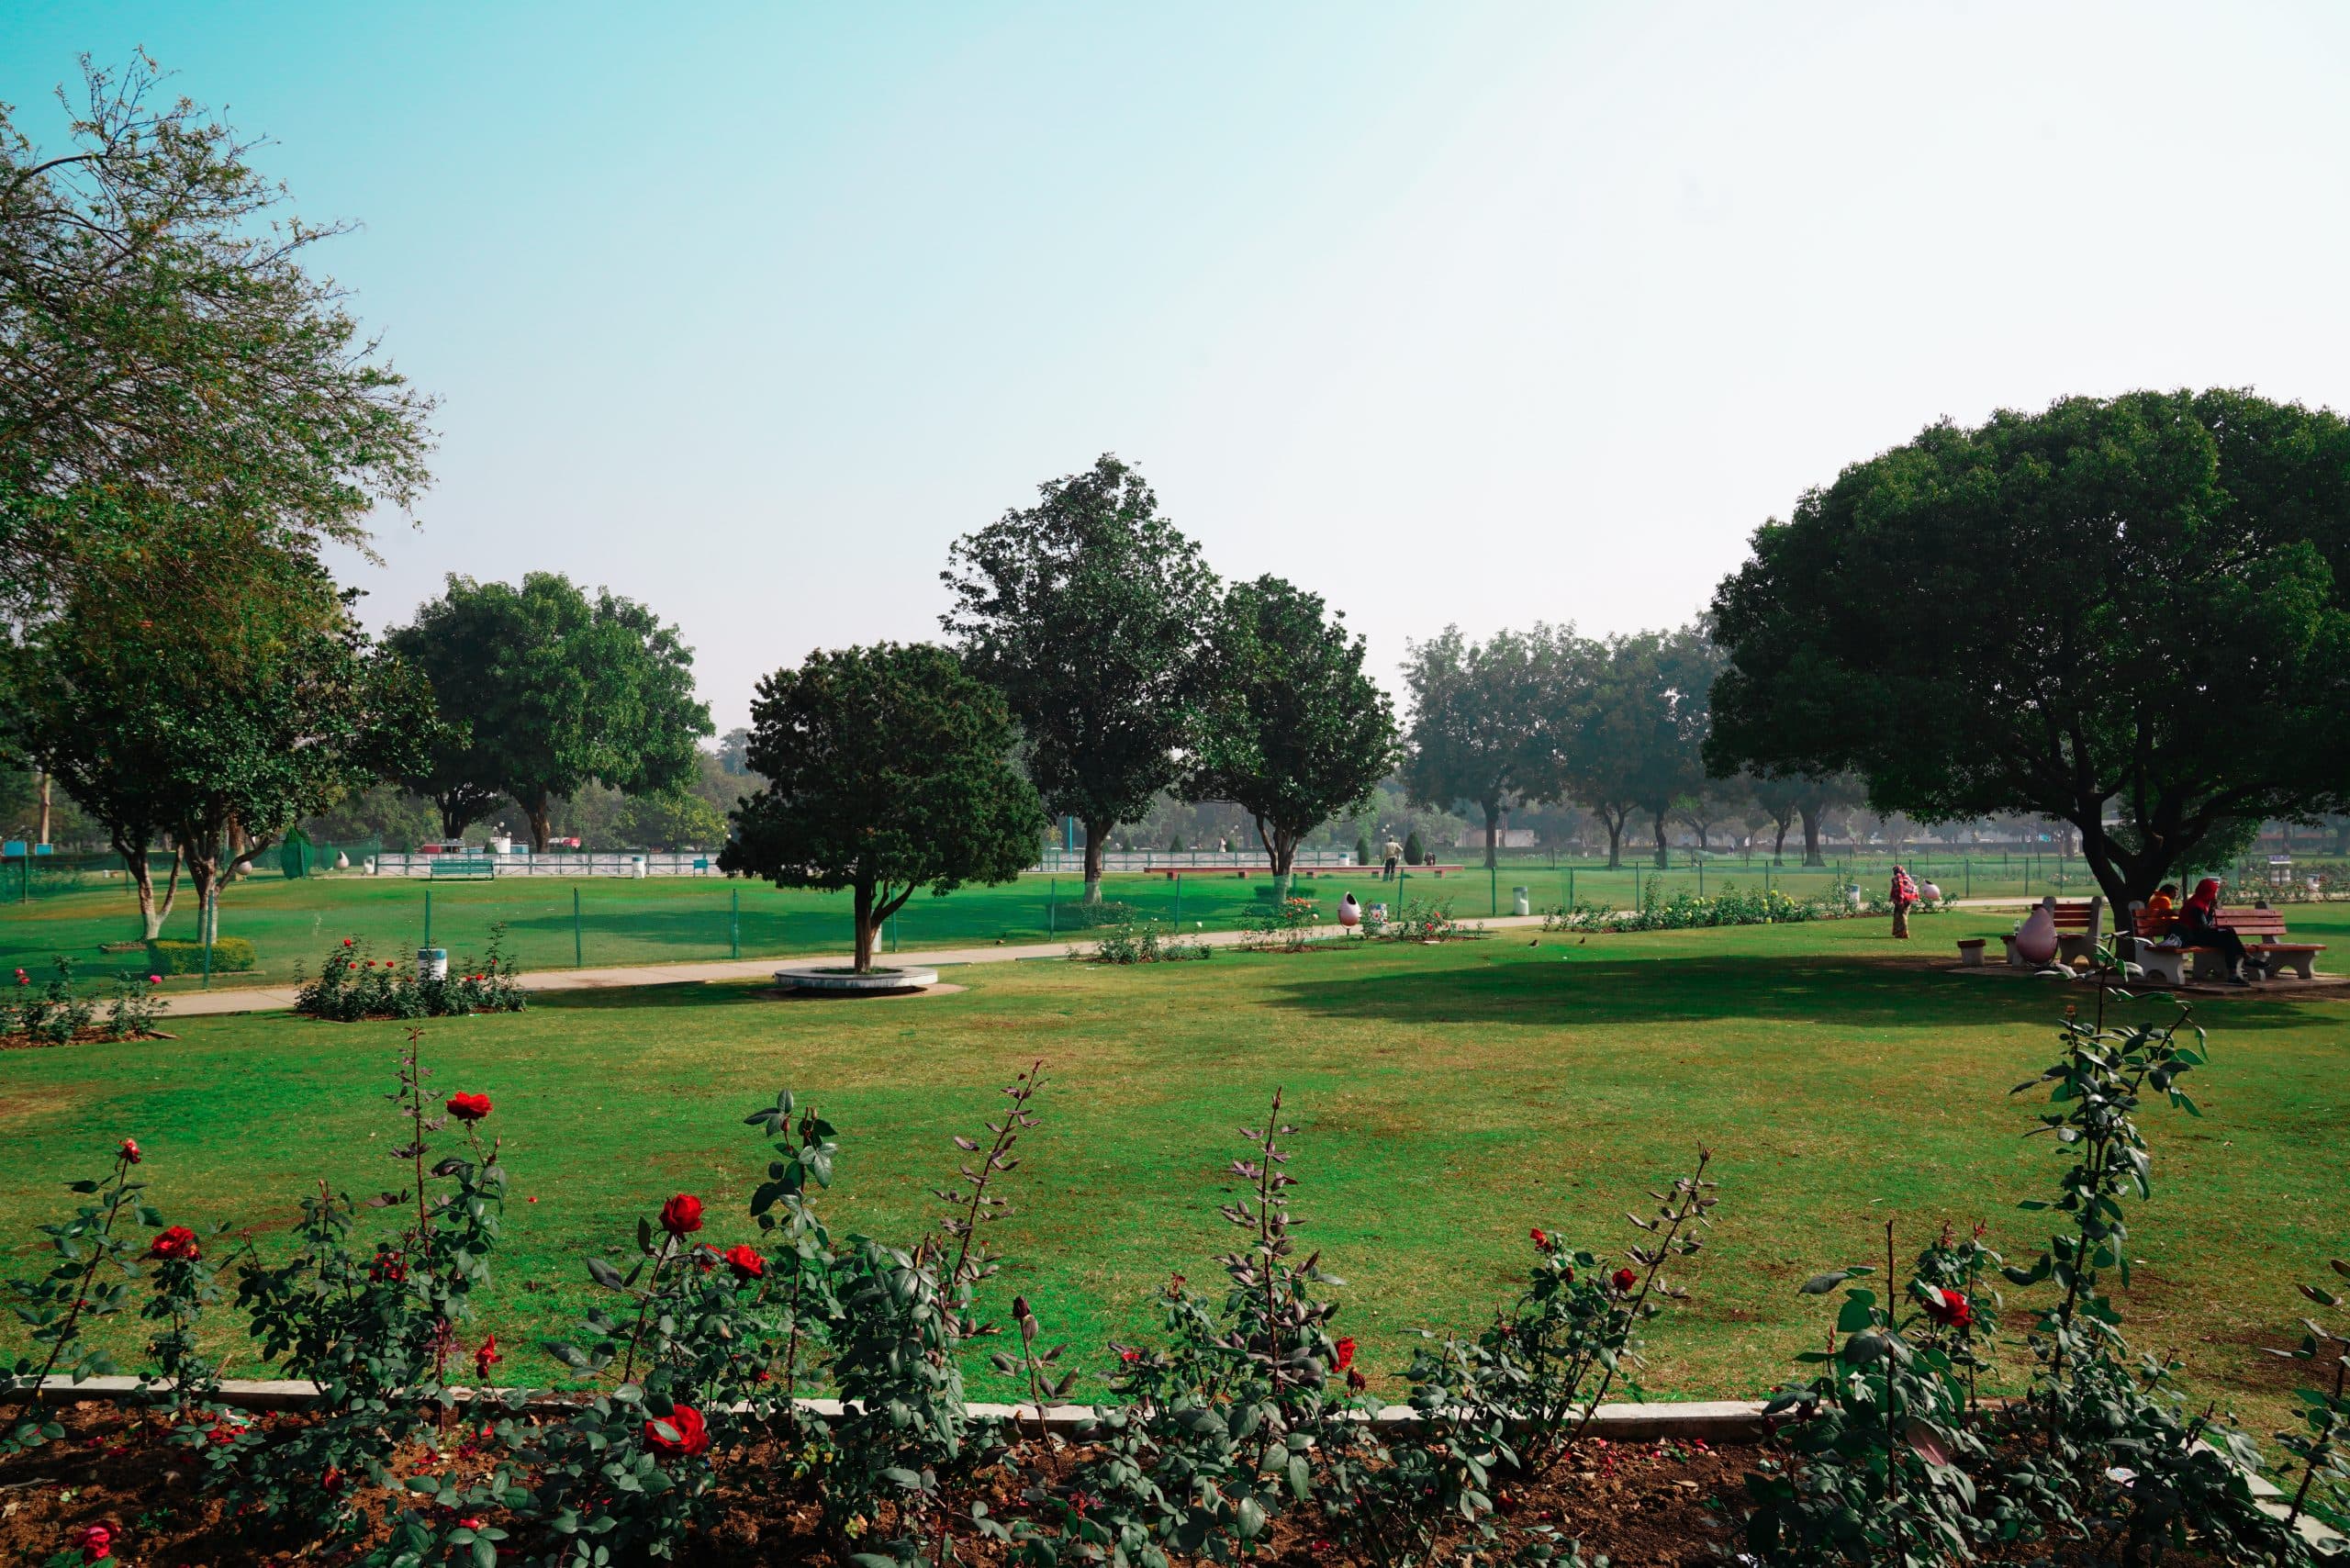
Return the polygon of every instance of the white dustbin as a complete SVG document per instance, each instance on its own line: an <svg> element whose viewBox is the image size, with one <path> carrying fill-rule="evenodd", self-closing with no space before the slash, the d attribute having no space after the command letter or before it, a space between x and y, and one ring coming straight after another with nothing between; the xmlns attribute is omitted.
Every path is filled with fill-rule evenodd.
<svg viewBox="0 0 2350 1568"><path fill-rule="evenodd" d="M631 866L631 875L637 879L643 879L648 876L648 864L646 856L639 855L632 857Z"/></svg>
<svg viewBox="0 0 2350 1568"><path fill-rule="evenodd" d="M1519 916L1526 916L1531 913L1529 890L1524 886L1514 887L1514 913Z"/></svg>
<svg viewBox="0 0 2350 1568"><path fill-rule="evenodd" d="M448 958L446 949L440 947L420 947L417 951L416 971L419 981L445 980L448 970Z"/></svg>

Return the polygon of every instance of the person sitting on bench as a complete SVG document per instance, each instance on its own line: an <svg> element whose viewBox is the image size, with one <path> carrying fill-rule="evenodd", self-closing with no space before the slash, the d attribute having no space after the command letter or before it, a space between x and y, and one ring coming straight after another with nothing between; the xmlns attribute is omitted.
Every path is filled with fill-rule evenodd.
<svg viewBox="0 0 2350 1568"><path fill-rule="evenodd" d="M2253 956L2235 931L2217 924L2221 885L2218 878L2205 878L2199 882L2179 914L2171 933L2182 946L2217 949L2223 955L2232 984L2249 985L2245 971L2246 967L2265 973L2265 961Z"/></svg>

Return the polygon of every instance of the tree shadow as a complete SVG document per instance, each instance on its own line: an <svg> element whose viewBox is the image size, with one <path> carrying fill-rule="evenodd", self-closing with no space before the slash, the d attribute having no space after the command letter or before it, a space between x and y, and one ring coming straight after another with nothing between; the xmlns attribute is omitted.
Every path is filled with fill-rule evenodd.
<svg viewBox="0 0 2350 1568"><path fill-rule="evenodd" d="M1572 947L1518 958L1505 956L1377 976L1305 974L1271 988L1268 1002L1326 1017L1365 1021L1546 1026L1711 1022L1753 1018L1808 1020L1841 1025L2047 1022L2068 1004L2093 1008L2096 994L2089 985L2031 978L1966 976L1912 959L1765 954L1621 958ZM2319 998L2232 996L2193 999L2198 1023L2230 1031L2285 1029L2339 1015ZM2108 1002L2109 1021L2167 1021L2177 1009L2143 991Z"/></svg>

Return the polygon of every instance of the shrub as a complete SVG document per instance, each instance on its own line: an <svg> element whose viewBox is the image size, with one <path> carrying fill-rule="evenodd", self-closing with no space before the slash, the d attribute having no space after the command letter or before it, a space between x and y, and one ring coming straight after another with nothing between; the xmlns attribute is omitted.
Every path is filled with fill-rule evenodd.
<svg viewBox="0 0 2350 1568"><path fill-rule="evenodd" d="M1371 848L1366 837L1359 836L1353 847L1355 864L1359 867L1367 867L1374 864L1371 855Z"/></svg>
<svg viewBox="0 0 2350 1568"><path fill-rule="evenodd" d="M1428 863L1429 857L1418 832L1415 829L1409 832L1404 846L1404 860L1406 865L1416 866Z"/></svg>
<svg viewBox="0 0 2350 1568"><path fill-rule="evenodd" d="M7 1031L40 1045L61 1045L72 1042L90 1028L95 1011L94 1002L76 994L73 981L73 960L60 954L53 959L54 974L37 988L28 973L20 968L14 972L16 993L7 1011Z"/></svg>
<svg viewBox="0 0 2350 1568"><path fill-rule="evenodd" d="M1089 958L1104 964L1120 965L1204 959L1213 956L1214 948L1206 943L1172 938L1163 941L1156 926L1125 924L1113 927L1101 933L1091 954L1073 946L1068 950L1071 959Z"/></svg>
<svg viewBox="0 0 2350 1568"><path fill-rule="evenodd" d="M1484 935L1483 928L1464 926L1452 917L1450 900L1437 901L1407 900L1398 916L1382 924L1374 934L1404 942L1437 942Z"/></svg>
<svg viewBox="0 0 2350 1568"><path fill-rule="evenodd" d="M1275 901L1244 913L1239 924L1244 935L1244 946L1255 950L1304 951L1318 919L1315 900L1292 897Z"/></svg>
<svg viewBox="0 0 2350 1568"><path fill-rule="evenodd" d="M105 1033L112 1039L143 1039L156 1036L155 1024L162 1010L160 973L144 976L118 973L116 978L116 992L108 1006Z"/></svg>
<svg viewBox="0 0 2350 1568"><path fill-rule="evenodd" d="M395 959L375 960L355 937L346 937L330 949L317 976L298 990L294 1011L311 1017L348 1023L378 1018L403 1019L522 1011L528 1003L516 967L501 954L504 926L493 925L487 961L478 963L468 958L438 979L419 979L412 969Z"/></svg>
<svg viewBox="0 0 2350 1568"><path fill-rule="evenodd" d="M202 942L154 939L146 943L148 970L168 976L204 973L206 965ZM215 973L252 972L256 967L254 948L249 939L232 936L217 937L212 945L210 969Z"/></svg>

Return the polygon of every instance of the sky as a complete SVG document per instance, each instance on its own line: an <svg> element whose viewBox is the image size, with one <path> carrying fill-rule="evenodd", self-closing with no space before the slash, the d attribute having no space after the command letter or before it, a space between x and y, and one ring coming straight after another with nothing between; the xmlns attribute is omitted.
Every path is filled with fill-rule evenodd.
<svg viewBox="0 0 2350 1568"><path fill-rule="evenodd" d="M2065 395L2221 384L2350 409L2348 7L2322 5L1584 5L1547 3L1061 5L130 4L8 0L0 92L45 137L58 123L45 98L84 51L117 63L143 46L187 95L273 142L256 157L306 218L359 225L316 253L396 366L437 398L435 483L413 515L376 519L378 563L340 562L375 626L405 621L450 572L505 580L544 568L643 600L681 626L720 729L744 722L755 679L821 647L936 637L947 545L1108 451L1136 465L1225 578L1281 574L1342 609L1391 689L1410 639L1550 621L1600 634L1685 622L1742 558L1751 530L1841 470L1946 417L1965 423Z"/></svg>

